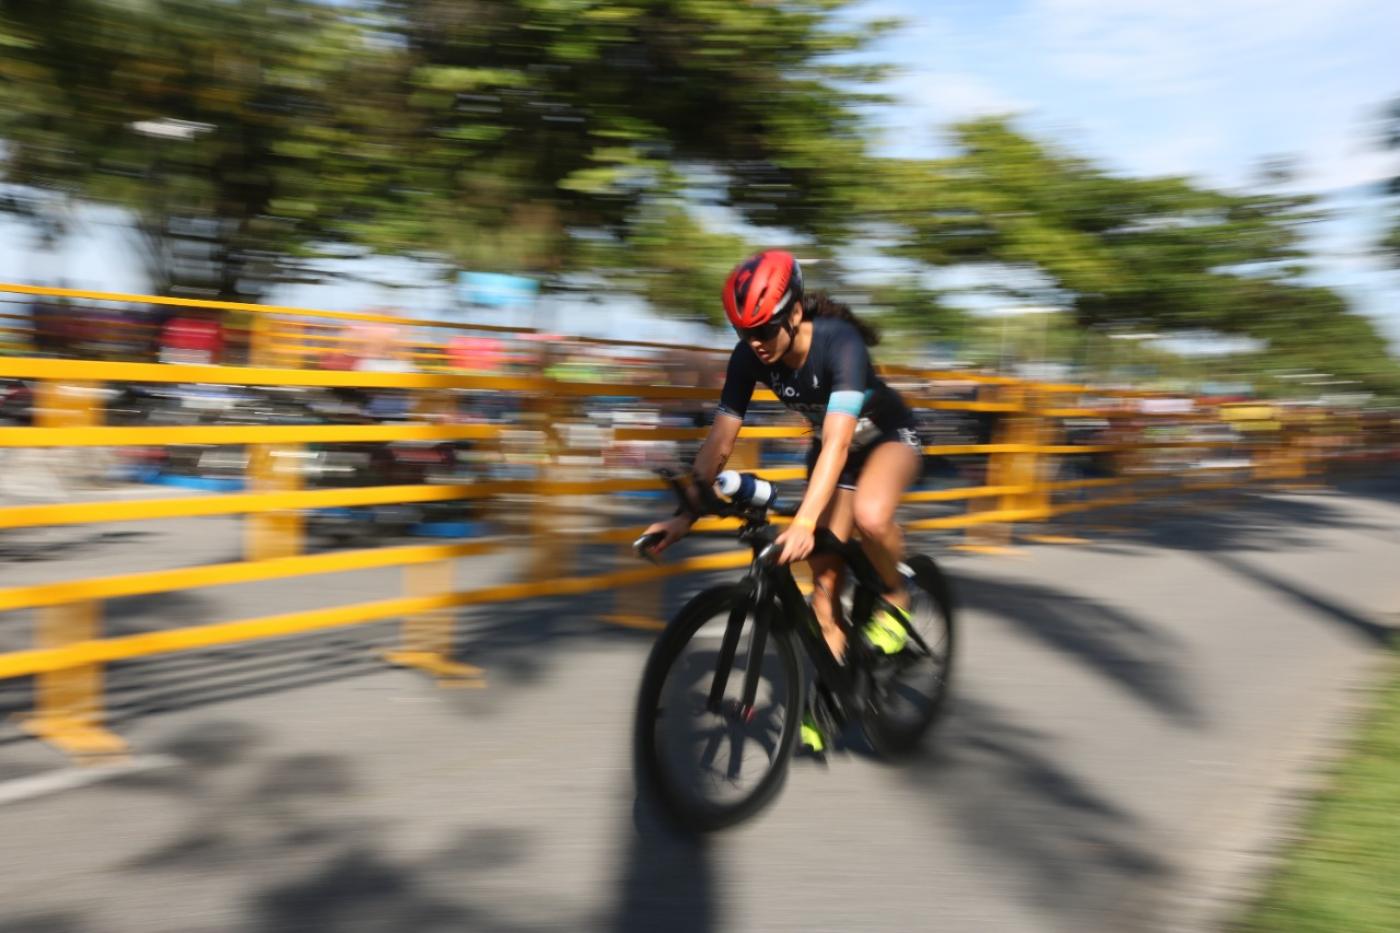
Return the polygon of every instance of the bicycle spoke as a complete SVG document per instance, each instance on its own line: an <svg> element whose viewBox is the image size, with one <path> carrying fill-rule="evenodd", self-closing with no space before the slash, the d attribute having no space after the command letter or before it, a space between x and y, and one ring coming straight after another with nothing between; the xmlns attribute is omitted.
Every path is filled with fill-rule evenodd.
<svg viewBox="0 0 1400 933"><path fill-rule="evenodd" d="M704 771L714 771L714 760L723 742L724 733L722 728L717 727L713 730L712 734L699 758L699 763Z"/></svg>
<svg viewBox="0 0 1400 933"><path fill-rule="evenodd" d="M730 735L731 747L729 766L727 774L730 780L737 783L743 764L744 757L743 750L744 736L742 730L737 728L732 730Z"/></svg>

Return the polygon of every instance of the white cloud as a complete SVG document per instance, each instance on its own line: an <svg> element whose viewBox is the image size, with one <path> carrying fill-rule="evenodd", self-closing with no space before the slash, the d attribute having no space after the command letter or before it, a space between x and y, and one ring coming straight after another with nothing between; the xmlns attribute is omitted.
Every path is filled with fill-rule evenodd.
<svg viewBox="0 0 1400 933"><path fill-rule="evenodd" d="M1040 40L1051 65L1069 76L1094 81L1121 82L1135 93L1150 95L1201 93L1229 82L1241 69L1260 66L1271 59L1296 71L1309 71L1324 63L1290 55L1292 46L1315 46L1320 40L1366 14L1393 18L1394 5L1388 0L1180 0L1165 2L1159 0L1029 0L1024 9L1024 35Z"/></svg>
<svg viewBox="0 0 1400 933"><path fill-rule="evenodd" d="M907 70L887 88L903 103L902 112L884 115L884 126L899 128L893 155L924 156L939 152L941 140L928 127L981 113L1016 111L1029 114L1023 123L1033 134L1115 169L1136 174L1183 174L1225 188L1248 185L1263 158L1295 157L1299 174L1296 190L1324 194L1343 225L1376 202L1373 195L1358 188L1400 172L1400 157L1377 149L1375 120L1381 104L1400 95L1395 38L1400 35L1400 0L1016 0L993 3L977 0L878 0L884 9L914 21L915 28L882 44L883 52ZM1317 241L1319 280L1345 285L1359 306L1387 323L1393 336L1400 336L1396 276L1376 272L1363 254L1375 232L1353 230L1340 242Z"/></svg>
<svg viewBox="0 0 1400 933"><path fill-rule="evenodd" d="M1376 149L1364 133L1327 136L1315 143L1304 157L1299 167L1298 189L1306 192L1327 193L1346 191L1365 185L1375 185L1400 173L1400 159L1393 153Z"/></svg>
<svg viewBox="0 0 1400 933"><path fill-rule="evenodd" d="M989 81L970 73L911 69L887 83L883 89L897 101L894 113L887 112L881 122L883 143L879 148L883 155L895 157L926 157L940 148L938 133L940 128L951 123L984 115L1018 113L1032 109L1031 102L1002 91Z"/></svg>
<svg viewBox="0 0 1400 933"><path fill-rule="evenodd" d="M941 119L954 120L994 113L1012 113L1031 109L1031 103L1001 90L985 79L969 73L935 71L911 75L902 82L902 97L907 103Z"/></svg>
<svg viewBox="0 0 1400 933"><path fill-rule="evenodd" d="M1132 160L1134 170L1149 175L1172 176L1192 176L1200 174L1203 165L1208 164L1219 154L1225 142L1224 135L1217 130L1206 128L1199 131L1173 133L1136 149Z"/></svg>

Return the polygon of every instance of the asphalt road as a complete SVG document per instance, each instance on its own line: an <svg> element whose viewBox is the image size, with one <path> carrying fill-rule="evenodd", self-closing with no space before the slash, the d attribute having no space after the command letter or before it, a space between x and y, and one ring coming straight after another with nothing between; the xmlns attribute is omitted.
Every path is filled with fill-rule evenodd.
<svg viewBox="0 0 1400 933"><path fill-rule="evenodd" d="M0 806L0 933L553 930L680 931L1107 931L1215 928L1264 862L1321 759L1345 733L1400 608L1400 482L1336 492L1248 496L1222 508L1136 510L1085 545L1030 545L1004 557L944 552L950 538L924 541L954 575L964 607L955 705L917 759L895 768L852 752L797 764L777 803L744 827L698 843L670 835L634 803L628 752L632 700L651 635L599 622L606 599L545 601L464 614L461 657L487 669L486 690L442 690L417 673L383 667L374 653L395 638L390 624L120 665L110 677L117 727L151 769ZM183 520L56 538L48 557L0 564L0 585L64 578L83 566L109 572L233 558L238 529L226 520ZM399 576L388 571L144 599L112 607L110 630L130 631L371 598L394 593ZM0 735L0 785L69 774L61 757L10 730ZM498 555L463 568L474 579L502 579L514 571L519 555ZM0 684L0 705L22 710L25 684ZM23 641L23 619L0 618L4 647ZM702 583L678 583L672 600Z"/></svg>

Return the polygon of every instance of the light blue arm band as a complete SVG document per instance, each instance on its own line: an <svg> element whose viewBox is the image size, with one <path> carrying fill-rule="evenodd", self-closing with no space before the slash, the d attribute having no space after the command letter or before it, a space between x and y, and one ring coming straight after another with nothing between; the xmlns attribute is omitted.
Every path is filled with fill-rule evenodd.
<svg viewBox="0 0 1400 933"><path fill-rule="evenodd" d="M853 417L859 418L860 412L864 404L866 393L858 390L842 390L831 393L827 408L827 413L838 413L847 414Z"/></svg>

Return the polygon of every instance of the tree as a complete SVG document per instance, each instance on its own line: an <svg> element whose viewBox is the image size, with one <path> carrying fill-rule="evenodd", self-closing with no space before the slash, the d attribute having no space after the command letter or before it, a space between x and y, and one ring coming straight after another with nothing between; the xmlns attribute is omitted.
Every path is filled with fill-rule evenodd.
<svg viewBox="0 0 1400 933"><path fill-rule="evenodd" d="M5 179L30 192L58 192L126 207L139 231L155 289L197 286L225 297L257 298L270 284L315 274L309 259L342 248L428 256L457 265L550 275L604 260L604 251L675 257L705 233L701 224L655 222L697 199L692 181L700 170L719 180L709 196L749 219L813 237L842 236L855 218L867 150L857 107L872 98L853 89L879 72L831 63L834 56L858 49L884 26L850 27L841 15L852 0L783 0L763 4L726 0L386 0L353 4L291 0L13 0L0 18L0 135L5 141Z"/></svg>
<svg viewBox="0 0 1400 933"><path fill-rule="evenodd" d="M1379 245L1394 266L1400 267L1400 169L1396 175L1388 180L1385 187L1385 193L1391 203L1391 222ZM1383 147L1400 155L1400 97L1388 105L1383 118L1381 140Z"/></svg>
<svg viewBox="0 0 1400 933"><path fill-rule="evenodd" d="M1083 159L1050 149L1019 133L1004 119L983 119L953 127L958 154L939 162L910 162L889 167L903 197L878 206L880 219L903 230L894 253L934 265L970 263L1001 269L1031 286L1002 288L1006 297L1064 306L1081 327L1220 332L1263 339L1283 357L1316 346L1319 338L1331 341L1340 367L1388 385L1396 369L1370 321L1352 313L1336 293L1305 284L1304 232L1318 217L1310 198L1269 192L1238 194L1212 190L1179 178L1129 178L1110 174Z"/></svg>
<svg viewBox="0 0 1400 933"><path fill-rule="evenodd" d="M4 178L30 192L53 192L124 207L131 217L154 290L182 289L231 298L256 298L272 284L305 275L318 246L351 239L399 181L389 143L405 128L393 95L396 52L344 11L308 0L143 0L41 0L5 4L0 34L7 51L0 68L0 137L5 140Z"/></svg>
<svg viewBox="0 0 1400 933"><path fill-rule="evenodd" d="M679 203L696 200L694 178L715 178L709 196L750 221L817 237L843 236L854 219L867 140L856 106L870 98L849 88L879 73L828 64L830 56L858 49L883 27L844 28L837 17L850 0L780 0L768 4L708 0L567 0L386 0L379 8L398 34L411 61L410 107L422 130L411 157L426 179L413 230L402 230L403 242L440 248L459 261L549 274L600 259L604 247L665 257L668 263L694 242L700 228L677 213Z"/></svg>

